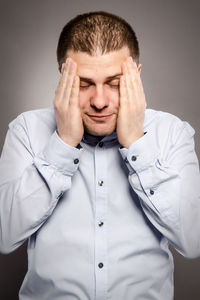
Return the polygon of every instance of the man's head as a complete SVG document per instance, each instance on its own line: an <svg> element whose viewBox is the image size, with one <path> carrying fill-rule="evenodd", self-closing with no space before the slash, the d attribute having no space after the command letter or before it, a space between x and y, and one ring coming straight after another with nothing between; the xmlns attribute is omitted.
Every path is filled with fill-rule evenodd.
<svg viewBox="0 0 200 300"><path fill-rule="evenodd" d="M138 63L139 59L139 48L137 39L134 32L128 23L119 17L105 12L94 12L78 16L69 22L62 30L58 44L57 54L59 70L68 56L77 63L77 73L80 78L80 85L79 100L85 131L96 136L104 136L110 134L116 129L117 119L120 102L120 91L119 87L120 81L120 77L123 73L122 66L123 62L130 56ZM139 71L141 66L138 66Z"/></svg>
<svg viewBox="0 0 200 300"><path fill-rule="evenodd" d="M105 12L99 11L101 12L94 12L82 14L77 16L66 24L63 29L60 35L57 48L57 58L60 71L62 65L65 61L67 56L67 51L71 50L75 52L84 52L93 56L97 54L105 54L114 51L119 50L125 46L129 47L130 54L137 63L139 63L139 47L137 38L132 28L125 20L118 16Z"/></svg>

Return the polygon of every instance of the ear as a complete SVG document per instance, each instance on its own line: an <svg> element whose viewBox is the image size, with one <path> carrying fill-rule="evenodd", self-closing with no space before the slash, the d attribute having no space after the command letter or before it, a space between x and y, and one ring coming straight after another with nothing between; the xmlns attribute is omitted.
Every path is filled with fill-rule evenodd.
<svg viewBox="0 0 200 300"><path fill-rule="evenodd" d="M142 65L140 64L139 63L138 68L139 73L141 73L141 71Z"/></svg>

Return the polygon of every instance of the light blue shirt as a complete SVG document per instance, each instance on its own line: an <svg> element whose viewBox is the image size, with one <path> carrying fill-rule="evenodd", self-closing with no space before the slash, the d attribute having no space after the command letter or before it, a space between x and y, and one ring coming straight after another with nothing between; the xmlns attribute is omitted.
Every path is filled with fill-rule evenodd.
<svg viewBox="0 0 200 300"><path fill-rule="evenodd" d="M173 300L173 259L168 247L169 243L186 257L196 257L200 255L200 178L198 162L194 149L194 129L187 123L168 113L147 109L145 113L144 128L145 135L131 145L129 149L121 148L115 132L99 142L96 137L85 135L78 148L71 147L63 142L56 133L56 122L53 108L25 112L10 123L0 162L0 252L5 253L12 252L28 238L28 270L19 293L20 300L162 300Z"/></svg>

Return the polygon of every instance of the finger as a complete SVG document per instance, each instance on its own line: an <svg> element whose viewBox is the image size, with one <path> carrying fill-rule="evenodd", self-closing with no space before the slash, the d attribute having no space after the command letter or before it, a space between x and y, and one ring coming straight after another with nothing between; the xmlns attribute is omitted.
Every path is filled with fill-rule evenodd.
<svg viewBox="0 0 200 300"><path fill-rule="evenodd" d="M69 64L69 68L67 76L66 83L63 96L62 100L64 104L68 105L69 101L70 101L70 97L72 89L74 78L76 74L77 68L77 64L73 61L70 59Z"/></svg>
<svg viewBox="0 0 200 300"><path fill-rule="evenodd" d="M143 84L142 82L141 75L139 69L140 68L141 70L141 65L138 66L138 69L136 63L135 66L137 69L135 81L137 89L140 94L144 94Z"/></svg>
<svg viewBox="0 0 200 300"><path fill-rule="evenodd" d="M145 110L147 107L146 97L144 93L145 101Z"/></svg>
<svg viewBox="0 0 200 300"><path fill-rule="evenodd" d="M129 82L129 86L132 87L134 87L135 84L137 84L137 81L139 73L137 68L137 64L133 61L132 57L129 57L127 61L126 60L127 70Z"/></svg>
<svg viewBox="0 0 200 300"><path fill-rule="evenodd" d="M74 79L71 91L71 96L69 101L70 105L79 105L79 96L80 84L80 80L79 76L75 76Z"/></svg>
<svg viewBox="0 0 200 300"><path fill-rule="evenodd" d="M128 65L128 63L126 60L123 65L123 70L125 81L127 92L127 100L128 100L132 98L133 90L133 82L134 78L133 74L131 77L130 69Z"/></svg>
<svg viewBox="0 0 200 300"><path fill-rule="evenodd" d="M66 61L62 66L61 74L59 82L59 84L62 88L63 85L65 85L68 71L69 71L69 58L67 58Z"/></svg>
<svg viewBox="0 0 200 300"><path fill-rule="evenodd" d="M140 101L141 97L144 92L139 70L138 71L137 64L132 60L131 56L126 62L126 67L127 65L126 71L127 85L127 89L128 95L130 100L135 101Z"/></svg>
<svg viewBox="0 0 200 300"><path fill-rule="evenodd" d="M61 67L61 69L60 73L63 74L63 73L66 63L63 63Z"/></svg>
<svg viewBox="0 0 200 300"><path fill-rule="evenodd" d="M57 88L55 92L57 100L57 101L61 100L66 86L67 75L69 71L68 69L69 69L68 63L68 59L67 59L65 64L62 65L62 68L59 82Z"/></svg>
<svg viewBox="0 0 200 300"><path fill-rule="evenodd" d="M124 105L122 104L125 103L127 100L127 91L125 75L122 75L120 78L120 105Z"/></svg>
<svg viewBox="0 0 200 300"><path fill-rule="evenodd" d="M139 74L137 81L138 81L138 85L142 93L144 93L144 90L142 80L140 75Z"/></svg>

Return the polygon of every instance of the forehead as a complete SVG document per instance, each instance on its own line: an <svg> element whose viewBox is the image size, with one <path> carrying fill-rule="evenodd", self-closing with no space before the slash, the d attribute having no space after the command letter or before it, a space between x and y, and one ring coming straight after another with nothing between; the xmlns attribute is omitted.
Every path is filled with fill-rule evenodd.
<svg viewBox="0 0 200 300"><path fill-rule="evenodd" d="M101 79L103 79L107 77L112 76L117 73L121 73L121 69L122 63L130 54L128 47L127 47L122 48L122 49L104 54L103 55L99 54L93 55L92 56L87 53L83 52L75 52L70 50L67 52L67 56L72 58L77 64L77 72L80 77L84 77L91 78L96 80Z"/></svg>

